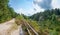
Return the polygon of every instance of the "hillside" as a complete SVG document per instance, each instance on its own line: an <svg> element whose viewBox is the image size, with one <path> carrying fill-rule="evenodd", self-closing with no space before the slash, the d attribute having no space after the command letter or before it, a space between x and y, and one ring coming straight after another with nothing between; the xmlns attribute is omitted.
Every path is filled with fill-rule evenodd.
<svg viewBox="0 0 60 35"><path fill-rule="evenodd" d="M29 17L30 18L34 20L40 21L41 20L51 19L53 16L51 15L55 14L56 17L60 17L60 9L59 9L55 8L57 9L46 10L42 12L38 13L35 14Z"/></svg>
<svg viewBox="0 0 60 35"><path fill-rule="evenodd" d="M44 31L42 32L50 35L59 35L60 30L59 26L60 28L60 9L53 9L49 10L45 10L44 12L37 13L29 17L32 21L32 19L38 22L37 24L41 25L40 26L41 31Z"/></svg>

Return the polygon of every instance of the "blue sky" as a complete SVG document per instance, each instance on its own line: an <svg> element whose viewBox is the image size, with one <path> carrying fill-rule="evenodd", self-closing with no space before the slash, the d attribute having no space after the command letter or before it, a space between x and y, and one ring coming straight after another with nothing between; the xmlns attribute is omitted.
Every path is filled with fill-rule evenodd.
<svg viewBox="0 0 60 35"><path fill-rule="evenodd" d="M32 0L27 1L29 0L10 0L10 4L14 9L23 8L28 9L32 7Z"/></svg>
<svg viewBox="0 0 60 35"><path fill-rule="evenodd" d="M15 11L18 13L22 13L26 15L32 15L29 12L31 12L32 9L33 9L33 5L32 4L33 1L32 0L10 0L9 5L14 8ZM28 12L28 11L30 11ZM23 12L24 11L24 12Z"/></svg>
<svg viewBox="0 0 60 35"><path fill-rule="evenodd" d="M60 8L60 3L59 5L60 1L60 0L49 0L51 1L47 0L10 0L9 4L15 11L16 12L20 14L22 14L20 13L30 16L28 15L32 15L38 12L45 11L43 10L54 8L52 9L59 8ZM46 3L45 4L45 2L46 2Z"/></svg>

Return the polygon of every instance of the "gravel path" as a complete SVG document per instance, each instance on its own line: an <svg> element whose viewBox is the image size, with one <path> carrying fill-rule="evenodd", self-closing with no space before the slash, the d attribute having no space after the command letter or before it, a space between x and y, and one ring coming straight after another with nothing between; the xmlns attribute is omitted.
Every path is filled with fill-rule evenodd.
<svg viewBox="0 0 60 35"><path fill-rule="evenodd" d="M22 28L22 25L18 26L18 30L17 28L16 30L11 32L11 35L24 35Z"/></svg>
<svg viewBox="0 0 60 35"><path fill-rule="evenodd" d="M13 19L7 22L3 23L0 24L0 35L8 35L9 32L8 31L11 27L15 21L15 19Z"/></svg>
<svg viewBox="0 0 60 35"><path fill-rule="evenodd" d="M0 26L0 35L23 35L22 25L18 26L17 25L17 29L13 30L11 28L15 22L15 19L13 19L4 23L1 23ZM13 31L10 31L11 30Z"/></svg>

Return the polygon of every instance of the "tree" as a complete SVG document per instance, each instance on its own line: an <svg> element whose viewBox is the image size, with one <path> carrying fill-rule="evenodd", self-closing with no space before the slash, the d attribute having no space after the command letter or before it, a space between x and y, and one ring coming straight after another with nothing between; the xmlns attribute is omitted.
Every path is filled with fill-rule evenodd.
<svg viewBox="0 0 60 35"><path fill-rule="evenodd" d="M16 17L17 15L17 13L12 9L14 8L12 8L8 5L9 1L10 0L0 0L0 23L3 22L4 22L11 19Z"/></svg>

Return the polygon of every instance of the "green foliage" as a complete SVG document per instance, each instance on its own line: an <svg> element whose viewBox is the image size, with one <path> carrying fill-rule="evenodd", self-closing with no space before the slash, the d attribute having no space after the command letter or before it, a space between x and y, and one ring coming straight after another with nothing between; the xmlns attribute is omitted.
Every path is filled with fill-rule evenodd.
<svg viewBox="0 0 60 35"><path fill-rule="evenodd" d="M16 20L15 21L17 25L19 25L23 23L24 21L23 22L24 18L22 15L18 14L16 17Z"/></svg>
<svg viewBox="0 0 60 35"><path fill-rule="evenodd" d="M52 15L55 14L57 16L59 16L60 14L60 9L53 9L49 10L45 10L44 12L37 13L29 17L32 19L37 21L41 21L49 19L51 20Z"/></svg>
<svg viewBox="0 0 60 35"><path fill-rule="evenodd" d="M17 15L16 19L20 19L20 20L25 18L21 15Z"/></svg>
<svg viewBox="0 0 60 35"><path fill-rule="evenodd" d="M17 15L18 14L14 12L13 8L9 7L8 4L9 0L0 0L0 23L4 22L16 17Z"/></svg>
<svg viewBox="0 0 60 35"><path fill-rule="evenodd" d="M40 33L40 27L37 23L36 21L30 20L28 19L27 21L32 27L33 28L39 33Z"/></svg>
<svg viewBox="0 0 60 35"><path fill-rule="evenodd" d="M58 32L55 30L50 30L49 35L58 35Z"/></svg>
<svg viewBox="0 0 60 35"><path fill-rule="evenodd" d="M31 21L32 19L38 21L40 23L36 23L40 25L40 29L42 33L41 35L45 33L46 29L49 35L60 35L59 33L60 31L60 27L59 29L60 25L60 21L59 18L60 20L59 14L60 16L60 9L54 9L50 10L46 10L43 12L38 13L31 16L30 17Z"/></svg>

